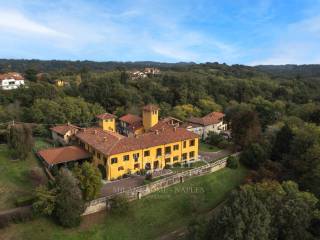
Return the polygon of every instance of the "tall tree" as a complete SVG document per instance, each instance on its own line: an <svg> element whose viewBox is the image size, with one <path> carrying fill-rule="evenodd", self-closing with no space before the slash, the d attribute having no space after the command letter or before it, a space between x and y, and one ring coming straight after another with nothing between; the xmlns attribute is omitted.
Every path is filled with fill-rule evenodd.
<svg viewBox="0 0 320 240"><path fill-rule="evenodd" d="M237 112L231 117L232 138L233 137L235 144L243 148L244 147L249 146L252 142L260 142L261 130L259 119L257 113L253 111L249 110L241 110Z"/></svg>
<svg viewBox="0 0 320 240"><path fill-rule="evenodd" d="M33 147L34 143L33 137L32 134L32 130L30 126L26 124L14 124L9 127L8 141L8 145L12 152L14 157L24 160L27 158Z"/></svg>
<svg viewBox="0 0 320 240"><path fill-rule="evenodd" d="M264 182L256 184L242 186L241 189L235 192L231 195L223 208L216 214L212 218L206 228L206 239L219 240L227 240L231 239L246 240L255 240L266 239L271 240L286 239L290 240L301 239L316 239L310 230L313 220L319 219L319 211L317 208L318 199L311 193L299 191L297 184L291 181L280 184L277 182Z"/></svg>
<svg viewBox="0 0 320 240"><path fill-rule="evenodd" d="M56 202L55 215L58 221L62 226L67 227L74 227L80 225L81 215L84 210L84 205L81 191L78 185L78 181L72 174L68 169L61 168L56 178L56 182L59 192L56 198Z"/></svg>
<svg viewBox="0 0 320 240"><path fill-rule="evenodd" d="M288 154L290 152L290 148L293 138L294 135L293 132L288 124L285 124L280 130L277 134L276 139L273 146L271 155L271 159L274 160L282 160L284 155Z"/></svg>
<svg viewBox="0 0 320 240"><path fill-rule="evenodd" d="M251 144L241 153L240 157L240 161L250 168L257 169L267 160L267 154L265 150L260 144L254 143L252 144Z"/></svg>
<svg viewBox="0 0 320 240"><path fill-rule="evenodd" d="M35 70L36 69L30 68L26 70L25 73L25 78L30 81L35 82L37 81L37 71Z"/></svg>
<svg viewBox="0 0 320 240"><path fill-rule="evenodd" d="M81 190L83 195L83 199L87 201L92 200L97 197L100 193L100 190L102 185L101 178L101 174L98 168L97 168L88 162L84 162L81 166L77 165L74 167L73 172L74 176L78 179L79 183L79 186Z"/></svg>

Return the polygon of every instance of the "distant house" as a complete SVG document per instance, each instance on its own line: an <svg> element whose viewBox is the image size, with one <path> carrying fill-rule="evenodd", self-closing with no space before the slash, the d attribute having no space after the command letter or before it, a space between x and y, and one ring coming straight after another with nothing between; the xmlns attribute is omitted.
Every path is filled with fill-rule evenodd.
<svg viewBox="0 0 320 240"><path fill-rule="evenodd" d="M152 67L150 68L144 68L144 70L133 70L128 72L131 77L131 79L135 80L138 79L146 78L146 77L160 74L160 69Z"/></svg>
<svg viewBox="0 0 320 240"><path fill-rule="evenodd" d="M54 140L62 144L63 145L68 145L72 139L72 138L77 132L80 128L74 125L70 124L65 124L67 125L59 125L51 128L52 136L53 140Z"/></svg>
<svg viewBox="0 0 320 240"><path fill-rule="evenodd" d="M207 138L209 132L214 132L219 134L222 132L226 131L228 127L226 123L224 123L224 116L226 115L220 112L212 112L201 118L197 117L192 117L187 120L183 125L186 129L195 133L201 136L202 140L203 139Z"/></svg>
<svg viewBox="0 0 320 240"><path fill-rule="evenodd" d="M19 87L24 85L25 84L23 76L21 74L14 72L10 72L5 74L0 74L0 88L4 90L9 90L16 89Z"/></svg>
<svg viewBox="0 0 320 240"><path fill-rule="evenodd" d="M58 87L64 87L65 83L64 80L58 79L59 80L55 80L55 85Z"/></svg>
<svg viewBox="0 0 320 240"><path fill-rule="evenodd" d="M160 69L152 67L150 68L145 68L143 72L146 74L151 75L155 75L160 74Z"/></svg>

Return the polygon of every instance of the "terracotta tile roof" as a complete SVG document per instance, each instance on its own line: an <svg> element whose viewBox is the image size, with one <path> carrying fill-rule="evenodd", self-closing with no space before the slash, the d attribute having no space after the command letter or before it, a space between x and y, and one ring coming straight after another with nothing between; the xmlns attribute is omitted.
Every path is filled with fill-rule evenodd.
<svg viewBox="0 0 320 240"><path fill-rule="evenodd" d="M77 132L76 137L82 141L92 146L97 150L103 153L107 153L105 152L112 147L116 142L125 137L121 135L110 131L104 131L103 129L99 128L85 128Z"/></svg>
<svg viewBox="0 0 320 240"><path fill-rule="evenodd" d="M151 132L140 135L136 137L125 137L118 134L120 136L112 136L110 132L102 131L95 128L96 132L92 129L87 129L84 131L79 131L76 135L79 139L95 148L97 150L108 156L120 153L142 149L150 148L151 147L185 140L190 139L198 138L198 135L187 130L183 128L168 128L161 131Z"/></svg>
<svg viewBox="0 0 320 240"><path fill-rule="evenodd" d="M99 119L102 119L103 120L116 118L117 116L114 115L109 113L105 113L95 116Z"/></svg>
<svg viewBox="0 0 320 240"><path fill-rule="evenodd" d="M132 124L137 124L139 122L143 123L142 122L142 118L139 116L131 114L127 114L123 116L118 119L129 124L134 125Z"/></svg>
<svg viewBox="0 0 320 240"><path fill-rule="evenodd" d="M196 117L192 117L186 121L189 123L200 124L198 125L206 126L216 124L220 122L225 115L226 114L224 114L220 112L212 112L201 118Z"/></svg>
<svg viewBox="0 0 320 240"><path fill-rule="evenodd" d="M144 112L145 111L154 111L159 110L159 107L157 105L151 104L149 104L143 107Z"/></svg>
<svg viewBox="0 0 320 240"><path fill-rule="evenodd" d="M38 154L40 157L50 165L53 165L61 163L86 159L91 157L91 155L86 151L79 147L75 146L66 146L68 147L53 148L42 150L39 151Z"/></svg>
<svg viewBox="0 0 320 240"><path fill-rule="evenodd" d="M59 134L64 135L69 131L74 131L80 129L80 128L74 125L70 124L66 124L64 125L58 125L54 127L50 128L53 131Z"/></svg>
<svg viewBox="0 0 320 240"><path fill-rule="evenodd" d="M117 142L109 152L110 155L141 149L145 149L156 146L172 143L185 140L190 139L198 138L200 136L183 128L167 128L162 131L152 132L147 133L140 135L136 137L131 137L125 138Z"/></svg>
<svg viewBox="0 0 320 240"><path fill-rule="evenodd" d="M162 119L155 125L148 130L151 131L162 130L164 128L173 128L174 126L178 126L183 122L178 119L171 117L167 117L163 119Z"/></svg>
<svg viewBox="0 0 320 240"><path fill-rule="evenodd" d="M0 75L0 81L3 80L8 79L23 80L24 80L23 76L19 73L15 72L7 72L9 73L1 74Z"/></svg>

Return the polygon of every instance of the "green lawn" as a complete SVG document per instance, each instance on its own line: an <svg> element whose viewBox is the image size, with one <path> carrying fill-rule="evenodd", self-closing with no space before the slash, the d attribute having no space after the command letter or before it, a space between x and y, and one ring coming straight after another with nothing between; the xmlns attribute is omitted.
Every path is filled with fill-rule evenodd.
<svg viewBox="0 0 320 240"><path fill-rule="evenodd" d="M44 149L55 147L50 143L41 138L35 138L34 146L34 150L37 151Z"/></svg>
<svg viewBox="0 0 320 240"><path fill-rule="evenodd" d="M224 169L206 176L197 177L187 181L182 184L176 185L159 192L154 193L142 199L130 203L131 214L120 217L109 215L103 220L103 223L96 224L85 229L78 228L65 230L46 219L39 219L22 224L12 225L8 228L0 231L0 236L4 236L7 239L14 239L37 240L43 239L52 240L56 239L77 240L83 240L88 239L92 240L131 239L137 239L141 240L148 239L154 239L189 223L197 215L206 213L217 206L220 202L224 200L229 193L233 189L241 183L248 171L242 167L236 170Z"/></svg>
<svg viewBox="0 0 320 240"><path fill-rule="evenodd" d="M215 146L202 142L200 142L199 145L199 151L202 152L216 152L220 150L221 150L221 149Z"/></svg>
<svg viewBox="0 0 320 240"><path fill-rule="evenodd" d="M28 196L32 194L34 187L30 181L28 173L29 174L30 170L39 167L38 161L32 153L30 155L27 159L23 161L17 160L15 161L11 160L7 145L1 143L0 148L0 210L6 209L14 207L14 202L17 197L22 196Z"/></svg>

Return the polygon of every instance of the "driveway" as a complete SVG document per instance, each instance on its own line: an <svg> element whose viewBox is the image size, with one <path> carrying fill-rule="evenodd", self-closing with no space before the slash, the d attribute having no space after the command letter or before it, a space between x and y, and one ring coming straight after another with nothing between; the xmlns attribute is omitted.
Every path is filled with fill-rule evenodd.
<svg viewBox="0 0 320 240"><path fill-rule="evenodd" d="M123 179L110 182L103 185L101 189L101 196L108 196L130 189L143 185L145 177L143 176L135 176L131 177Z"/></svg>
<svg viewBox="0 0 320 240"><path fill-rule="evenodd" d="M201 159L202 159L209 162L213 162L221 158L229 156L229 155L233 153L229 150L225 149L226 150L222 150L215 152L200 152Z"/></svg>

